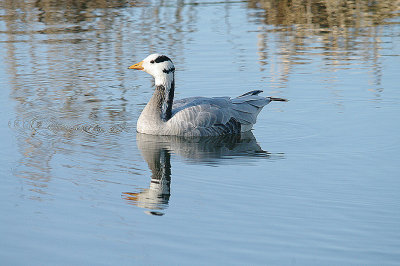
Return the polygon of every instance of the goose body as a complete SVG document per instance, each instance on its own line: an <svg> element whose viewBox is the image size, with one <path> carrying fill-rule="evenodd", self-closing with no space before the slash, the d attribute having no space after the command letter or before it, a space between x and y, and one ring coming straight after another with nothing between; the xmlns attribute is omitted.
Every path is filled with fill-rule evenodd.
<svg viewBox="0 0 400 266"><path fill-rule="evenodd" d="M142 70L152 75L155 79L155 91L152 97L142 112L137 122L137 131L141 133L155 135L199 136L216 136L230 134L237 134L251 130L252 126L256 123L257 116L264 106L273 101L286 101L285 99L259 96L262 90L256 90L248 92L235 98L225 97L193 97L173 101L175 85L174 74L175 68L171 60L167 56L158 54L152 54L140 62L129 67L131 69Z"/></svg>

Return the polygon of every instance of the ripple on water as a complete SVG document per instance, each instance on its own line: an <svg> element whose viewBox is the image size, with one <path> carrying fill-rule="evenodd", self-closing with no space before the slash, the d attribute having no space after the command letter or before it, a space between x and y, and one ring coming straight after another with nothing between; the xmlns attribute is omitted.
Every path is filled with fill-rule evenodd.
<svg viewBox="0 0 400 266"><path fill-rule="evenodd" d="M90 190L96 190L105 183L111 183L115 186L133 186L126 180L134 179L144 171L140 166L141 159L137 158L131 153L134 143L130 133L135 131L135 127L126 122L120 122L103 121L98 123L91 121L84 122L72 119L58 118L54 116L33 115L31 116L21 116L9 121L9 126L15 133L18 148L23 155L18 160L12 170L14 176L19 177L22 182L26 196L37 200L50 199L55 197L49 188L51 183L67 181L67 184L74 184L86 187ZM123 141L117 136L123 136Z"/></svg>
<svg viewBox="0 0 400 266"><path fill-rule="evenodd" d="M110 125L103 124L90 122L81 122L61 119L54 117L47 117L33 116L31 117L18 117L15 119L8 122L9 127L14 130L18 131L20 133L26 133L44 135L56 135L68 133L68 134L77 133L83 133L89 135L114 135L119 134L125 132L131 132L134 127L133 125L130 125L126 122L117 123L113 123Z"/></svg>

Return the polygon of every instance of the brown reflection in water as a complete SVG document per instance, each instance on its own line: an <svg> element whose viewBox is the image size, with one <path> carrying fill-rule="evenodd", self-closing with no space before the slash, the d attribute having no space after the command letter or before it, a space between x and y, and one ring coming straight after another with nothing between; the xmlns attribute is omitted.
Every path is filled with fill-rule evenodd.
<svg viewBox="0 0 400 266"><path fill-rule="evenodd" d="M10 97L15 100L15 121L10 121L11 127L15 129L17 142L22 157L13 171L15 175L24 179L38 199L47 192L47 183L52 180L51 165L55 153L66 152L63 143L84 145L81 132L93 141L92 135L115 134L126 129L132 119L132 114L137 110L128 110L128 102L125 96L130 87L126 84L126 65L142 57L143 50L153 52L160 47L173 56L184 51L185 35L194 30L192 21L197 17L193 5L183 9L182 0L172 9L164 4L151 5L146 1L102 0L61 0L5 0L0 3L1 17L5 24L0 30L0 41L7 52L4 58L7 65L7 77L11 86ZM117 149L120 143L107 141L112 149ZM136 55L136 49L141 50L140 55ZM160 36L169 37L163 40Z"/></svg>
<svg viewBox="0 0 400 266"><path fill-rule="evenodd" d="M323 29L336 27L347 28L358 28L371 26L385 24L387 19L399 16L395 13L400 10L400 1L396 0L369 1L357 0L248 0L248 8L259 8L266 11L262 16L264 23L268 25L282 26L307 25L319 31Z"/></svg>
<svg viewBox="0 0 400 266"><path fill-rule="evenodd" d="M333 72L356 65L370 68L373 76L370 83L376 97L380 97L380 93L384 90L381 86L382 68L381 56L382 44L382 25L391 24L388 20L399 15L400 7L400 1L385 0L381 1L341 0L250 0L248 4L249 9L264 11L251 14L261 23L258 36L258 46L260 63L262 71L269 67L274 77L279 77L271 82L278 88L285 87L294 64L308 64L313 58L318 57L324 60L323 68L327 74L326 81L335 80ZM276 65L271 64L271 52L269 48L269 43L273 43L277 46L273 52L277 56ZM272 36L276 32L276 40Z"/></svg>

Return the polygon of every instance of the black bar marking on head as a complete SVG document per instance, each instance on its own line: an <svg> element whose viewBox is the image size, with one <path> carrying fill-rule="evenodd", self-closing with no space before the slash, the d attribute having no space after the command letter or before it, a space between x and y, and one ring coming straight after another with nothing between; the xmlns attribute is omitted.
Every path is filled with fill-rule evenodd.
<svg viewBox="0 0 400 266"><path fill-rule="evenodd" d="M160 63L166 61L170 61L172 62L170 58L164 55L160 55L162 56L158 56L154 61L156 63Z"/></svg>

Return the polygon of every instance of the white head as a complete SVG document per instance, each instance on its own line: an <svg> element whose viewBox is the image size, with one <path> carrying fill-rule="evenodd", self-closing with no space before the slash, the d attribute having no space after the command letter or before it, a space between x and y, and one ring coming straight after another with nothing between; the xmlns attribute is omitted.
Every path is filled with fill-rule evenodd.
<svg viewBox="0 0 400 266"><path fill-rule="evenodd" d="M143 70L153 76L155 83L157 95L161 92L161 97L157 98L161 103L161 109L162 117L165 121L171 118L172 114L172 108L174 93L175 85L174 78L174 74L175 68L170 58L164 55L158 54L151 54L140 62L129 67L129 69Z"/></svg>
<svg viewBox="0 0 400 266"><path fill-rule="evenodd" d="M144 71L151 75L155 78L155 85L163 85L170 84L174 78L174 74L175 68L170 58L164 55L158 54L151 54L140 62L129 67L129 69L143 70Z"/></svg>

